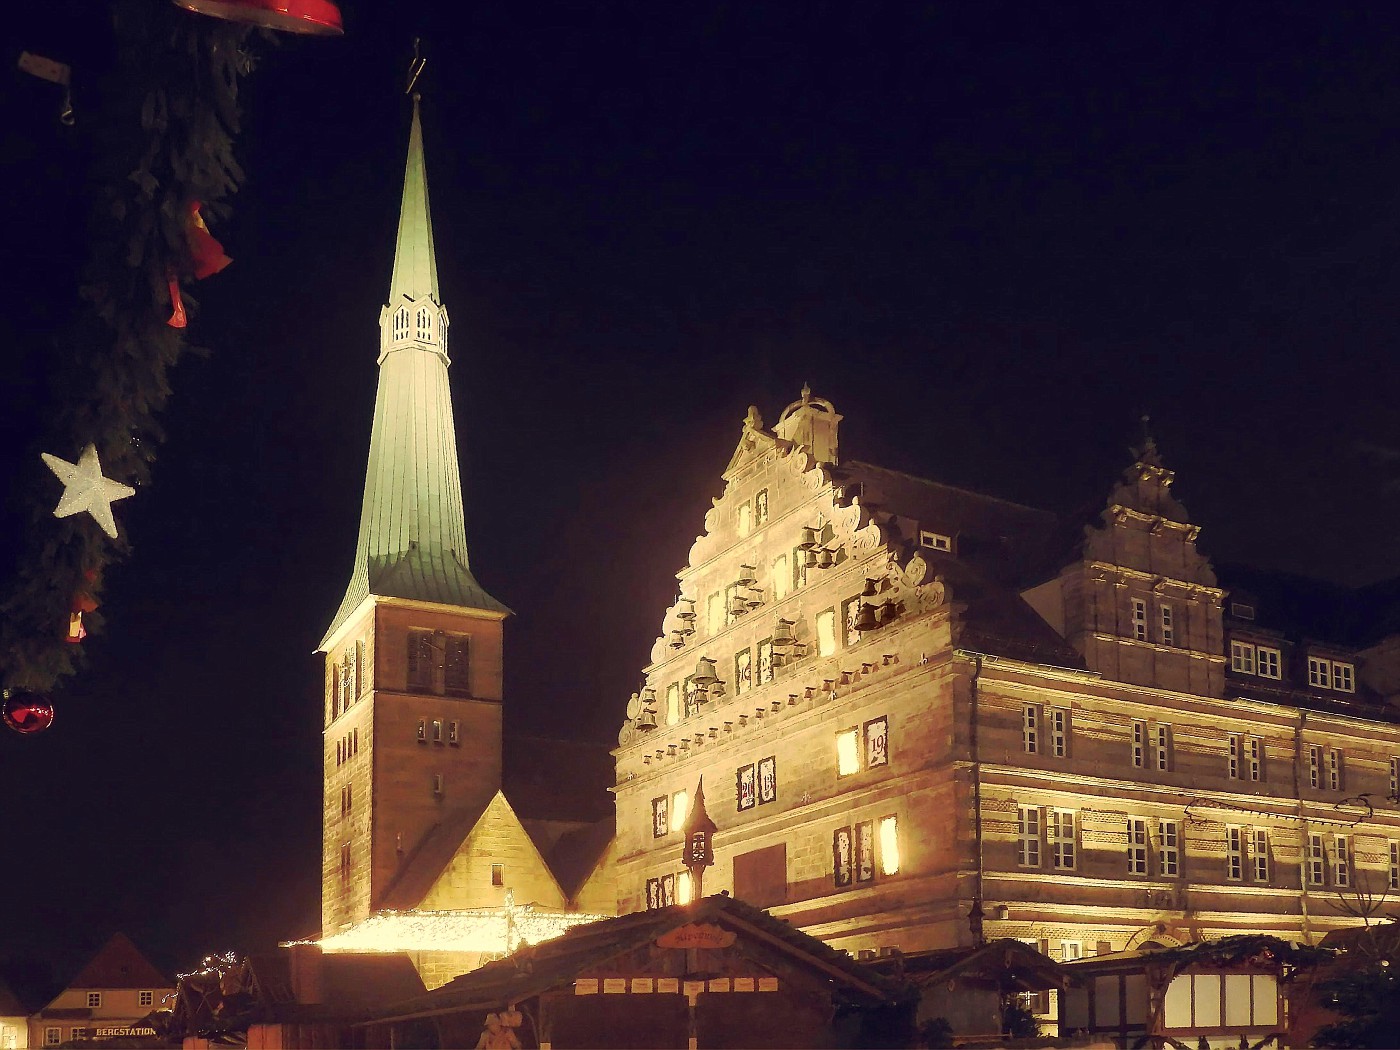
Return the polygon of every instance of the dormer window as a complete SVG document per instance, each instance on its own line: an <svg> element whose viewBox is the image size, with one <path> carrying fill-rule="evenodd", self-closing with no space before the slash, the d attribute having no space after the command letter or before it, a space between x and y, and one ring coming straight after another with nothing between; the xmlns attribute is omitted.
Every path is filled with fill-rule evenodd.
<svg viewBox="0 0 1400 1050"><path fill-rule="evenodd" d="M952 536L928 530L920 530L920 542L921 546L928 549L946 552L952 552Z"/></svg>
<svg viewBox="0 0 1400 1050"><path fill-rule="evenodd" d="M393 323L393 337L395 341L402 340L408 337L409 325L408 311L406 307L401 307L395 312Z"/></svg>

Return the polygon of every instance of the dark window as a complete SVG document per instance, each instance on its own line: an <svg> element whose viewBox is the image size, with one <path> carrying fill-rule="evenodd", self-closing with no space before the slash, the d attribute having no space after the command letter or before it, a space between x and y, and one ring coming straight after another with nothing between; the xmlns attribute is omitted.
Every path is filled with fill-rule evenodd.
<svg viewBox="0 0 1400 1050"><path fill-rule="evenodd" d="M408 670L408 689L416 691L431 691L433 681L434 649L432 632L420 630L413 630L408 633L407 646Z"/></svg>
<svg viewBox="0 0 1400 1050"><path fill-rule="evenodd" d="M497 863L491 864L491 886L500 887L504 885L503 864Z"/></svg>
<svg viewBox="0 0 1400 1050"><path fill-rule="evenodd" d="M850 886L853 880L852 861L852 832L850 826L844 826L833 831L833 876L834 884L838 889Z"/></svg>
<svg viewBox="0 0 1400 1050"><path fill-rule="evenodd" d="M448 635L445 639L445 661L444 682L445 692L452 694L466 694L470 693L469 680L468 639L465 635Z"/></svg>

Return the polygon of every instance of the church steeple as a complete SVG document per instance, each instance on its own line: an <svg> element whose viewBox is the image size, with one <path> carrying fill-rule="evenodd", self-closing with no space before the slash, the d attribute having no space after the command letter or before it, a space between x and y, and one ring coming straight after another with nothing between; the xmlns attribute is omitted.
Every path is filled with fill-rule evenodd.
<svg viewBox="0 0 1400 1050"><path fill-rule="evenodd" d="M448 316L439 295L418 102L415 96L389 301L380 313L379 376L355 564L348 590L320 646L324 651L353 612L370 595L418 600L499 614L510 611L478 585L469 568L460 477L449 383L447 346Z"/></svg>

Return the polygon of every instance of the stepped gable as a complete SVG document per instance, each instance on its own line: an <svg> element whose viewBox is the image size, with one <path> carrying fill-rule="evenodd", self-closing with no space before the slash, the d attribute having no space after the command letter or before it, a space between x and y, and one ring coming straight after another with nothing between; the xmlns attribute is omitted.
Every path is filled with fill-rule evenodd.
<svg viewBox="0 0 1400 1050"><path fill-rule="evenodd" d="M154 989L172 986L174 982L156 969L124 934L116 932L68 984L69 988L120 989Z"/></svg>

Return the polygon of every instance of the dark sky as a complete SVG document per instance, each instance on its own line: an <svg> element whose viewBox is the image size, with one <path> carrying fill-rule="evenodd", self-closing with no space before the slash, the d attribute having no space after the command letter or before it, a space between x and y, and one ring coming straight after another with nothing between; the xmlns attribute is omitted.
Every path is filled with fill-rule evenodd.
<svg viewBox="0 0 1400 1050"><path fill-rule="evenodd" d="M0 958L40 954L65 975L113 929L124 929L164 967L189 967L204 950L256 947L313 929L318 918L320 669L313 651L349 580L373 401L378 312L387 292L408 117L401 81L415 33L425 38L424 129L443 295L453 319L453 376L473 566L488 589L518 612L507 631L509 729L611 738L750 402L771 422L806 380L845 414L842 453L1065 512L1102 502L1146 413L1211 556L1355 585L1400 575L1396 333L1400 310L1400 11L1365 4L565 4L345 1L343 40L282 39L245 83L244 187L217 233L236 262L196 291L205 308L191 332L214 353L179 365L153 485L116 508L135 554L107 577L107 632L86 642L87 669L57 695L57 724L40 738L0 735L0 820L10 913L0 925ZM72 303L76 243L54 218L83 207L48 87L12 72L4 76L5 312L0 328L0 493L15 502L20 454L54 393L31 383L55 318ZM101 5L75 2L28 7L7 47L76 58L101 51ZM0 585L13 567L12 537L0 537Z"/></svg>

